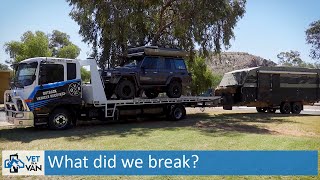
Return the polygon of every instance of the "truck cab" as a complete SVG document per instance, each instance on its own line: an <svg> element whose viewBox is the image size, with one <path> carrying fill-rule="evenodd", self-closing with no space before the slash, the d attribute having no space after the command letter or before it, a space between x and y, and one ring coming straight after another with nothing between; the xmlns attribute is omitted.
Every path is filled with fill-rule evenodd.
<svg viewBox="0 0 320 180"><path fill-rule="evenodd" d="M12 89L5 92L5 96L4 98L7 120L11 123L17 125L29 125L33 126L36 125L47 124L47 119L51 111L63 106L73 104L75 107L80 105L82 100L81 99L82 95L80 67L79 61L70 59L38 57L36 58L26 59L18 64L15 68L15 73L12 84Z"/></svg>

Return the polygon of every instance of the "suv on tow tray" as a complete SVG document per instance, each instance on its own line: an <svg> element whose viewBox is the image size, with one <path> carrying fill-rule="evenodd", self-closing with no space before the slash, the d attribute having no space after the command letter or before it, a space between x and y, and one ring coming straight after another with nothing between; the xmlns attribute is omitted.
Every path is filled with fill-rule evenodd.
<svg viewBox="0 0 320 180"><path fill-rule="evenodd" d="M161 92L165 92L169 98L178 98L181 96L183 88L190 85L191 79L191 75L188 71L183 57L186 57L186 52L181 50L165 48L160 48L156 46L144 46L142 47L132 48L128 50L128 54L125 62L122 66L102 71L101 74L105 84L105 92L108 99L115 93L118 99L131 99L135 97L140 97L143 91L148 98L156 98Z"/></svg>

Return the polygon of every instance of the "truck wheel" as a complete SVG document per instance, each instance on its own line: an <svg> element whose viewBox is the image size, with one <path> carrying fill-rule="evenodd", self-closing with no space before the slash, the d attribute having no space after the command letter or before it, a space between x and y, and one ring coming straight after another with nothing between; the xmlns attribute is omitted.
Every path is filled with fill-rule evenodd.
<svg viewBox="0 0 320 180"><path fill-rule="evenodd" d="M170 84L168 86L167 93L166 93L169 98L177 98L181 97L182 91L182 87L181 83L180 83L176 81L172 81L174 82L170 82Z"/></svg>
<svg viewBox="0 0 320 180"><path fill-rule="evenodd" d="M291 110L292 114L300 114L300 113L302 110L302 104L299 102L296 102L292 103L292 105Z"/></svg>
<svg viewBox="0 0 320 180"><path fill-rule="evenodd" d="M184 106L180 104L176 104L178 105L175 105L169 109L170 113L169 111L169 120L176 121L184 119L186 115L186 111Z"/></svg>
<svg viewBox="0 0 320 180"><path fill-rule="evenodd" d="M291 106L290 103L287 102L283 102L280 107L280 112L283 114L290 114L291 110Z"/></svg>
<svg viewBox="0 0 320 180"><path fill-rule="evenodd" d="M69 128L71 126L72 118L70 114L67 110L59 108L59 109L54 110L49 117L49 125L50 129L59 130L63 130Z"/></svg>
<svg viewBox="0 0 320 180"><path fill-rule="evenodd" d="M154 90L145 90L145 95L150 99L152 99L158 97L159 94L160 93Z"/></svg>
<svg viewBox="0 0 320 180"><path fill-rule="evenodd" d="M135 93L135 89L134 85L131 81L127 80L122 80L122 82L121 80L117 86L116 90L116 94L119 99L132 99L134 97Z"/></svg>
<svg viewBox="0 0 320 180"><path fill-rule="evenodd" d="M256 107L257 112L262 113L263 113L267 111L267 108L261 107Z"/></svg>

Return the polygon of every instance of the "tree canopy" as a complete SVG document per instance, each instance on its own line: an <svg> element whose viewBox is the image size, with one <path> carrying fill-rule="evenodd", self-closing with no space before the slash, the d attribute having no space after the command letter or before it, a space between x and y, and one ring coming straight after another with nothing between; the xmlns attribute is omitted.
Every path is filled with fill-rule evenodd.
<svg viewBox="0 0 320 180"><path fill-rule="evenodd" d="M314 58L312 59L316 59L320 60L320 20L317 21L313 22L312 22L309 27L306 31L306 39L307 43L311 45L312 47L310 54L310 57Z"/></svg>
<svg viewBox="0 0 320 180"><path fill-rule="evenodd" d="M314 64L303 61L300 56L300 52L291 50L292 51L286 52L282 52L277 55L277 56L279 60L279 64L283 66L297 67L301 67L314 68L318 64Z"/></svg>
<svg viewBox="0 0 320 180"><path fill-rule="evenodd" d="M38 31L34 33L30 31L25 32L21 37L21 41L12 41L5 43L4 48L5 46L5 52L9 54L11 59L9 63L15 62L19 62L25 59L35 57L53 57L70 58L75 59L80 53L80 48L72 43L69 36L65 33L61 32L57 30L53 30L52 34L45 34L44 32Z"/></svg>
<svg viewBox="0 0 320 180"><path fill-rule="evenodd" d="M104 68L107 64L116 65L121 63L119 56L125 54L128 47L133 46L156 45L164 47L181 48L189 52L192 60L194 56L194 50L196 45L200 47L203 54L206 55L208 51L214 50L218 53L223 45L227 48L230 46L230 39L234 37L233 29L240 18L244 15L246 0L192 0L188 1L180 0L152 0L148 1L140 0L111 0L107 1L99 0L94 1L78 0L67 0L73 8L70 15L79 25L80 29L79 33L83 36L83 41L93 45L93 55L96 59L100 67Z"/></svg>
<svg viewBox="0 0 320 180"><path fill-rule="evenodd" d="M21 41L10 41L5 44L5 49L6 53L10 54L11 60L7 62L9 63L19 62L25 59L35 57L52 57L67 58L74 59L78 57L80 53L80 48L74 44L70 40L70 36L63 32L57 30L53 30L51 34L45 34L44 32L38 31L34 33L30 31L25 32L21 37ZM90 74L85 68L81 68L81 73L82 79L86 82L90 80ZM0 63L0 68L3 68L1 64Z"/></svg>
<svg viewBox="0 0 320 180"><path fill-rule="evenodd" d="M213 74L206 64L206 60L205 58L198 55L197 55L192 63L189 61L187 62L188 68L188 69L192 74L191 93L194 95L198 95L208 90L208 89L216 87L218 85L222 78L222 76L220 75Z"/></svg>
<svg viewBox="0 0 320 180"><path fill-rule="evenodd" d="M0 70L9 70L9 67L7 65L3 64L0 63Z"/></svg>

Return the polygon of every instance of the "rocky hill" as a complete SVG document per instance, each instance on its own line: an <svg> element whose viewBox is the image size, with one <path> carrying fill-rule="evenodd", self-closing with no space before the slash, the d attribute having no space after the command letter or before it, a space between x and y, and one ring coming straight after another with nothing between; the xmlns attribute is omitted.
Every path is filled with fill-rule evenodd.
<svg viewBox="0 0 320 180"><path fill-rule="evenodd" d="M250 53L240 52L223 52L219 55L210 55L207 59L207 65L211 68L213 72L219 74L223 74L227 72L239 69L261 66L276 66L277 64L271 60L267 60L261 57L249 54Z"/></svg>

